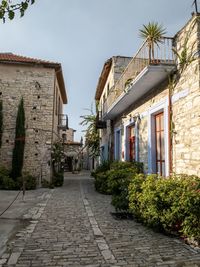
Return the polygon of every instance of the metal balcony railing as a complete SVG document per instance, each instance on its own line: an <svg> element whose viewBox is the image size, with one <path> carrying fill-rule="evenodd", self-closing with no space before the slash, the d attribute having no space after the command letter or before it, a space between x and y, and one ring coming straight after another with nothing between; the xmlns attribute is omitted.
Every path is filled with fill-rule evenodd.
<svg viewBox="0 0 200 267"><path fill-rule="evenodd" d="M126 92L128 87L142 71L146 67L149 65L168 65L175 64L175 56L172 48L173 46L173 38L169 37L163 37L159 45L154 45L153 49L150 50L146 40L136 54L129 63L117 82L110 92L110 93L103 106L103 113L105 114L111 106L122 93Z"/></svg>
<svg viewBox="0 0 200 267"><path fill-rule="evenodd" d="M59 130L63 130L64 131L68 129L68 116L65 114L59 114L58 117L58 128Z"/></svg>

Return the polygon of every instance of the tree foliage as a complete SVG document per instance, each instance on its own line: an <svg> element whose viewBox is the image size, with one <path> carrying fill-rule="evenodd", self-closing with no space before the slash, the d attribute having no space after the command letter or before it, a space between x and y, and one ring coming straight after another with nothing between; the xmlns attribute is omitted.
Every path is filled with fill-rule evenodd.
<svg viewBox="0 0 200 267"><path fill-rule="evenodd" d="M53 145L52 148L51 156L52 160L53 171L56 172L60 172L61 170L61 163L64 156L63 153L63 145L61 140L56 141Z"/></svg>
<svg viewBox="0 0 200 267"><path fill-rule="evenodd" d="M25 12L28 8L31 5L35 3L35 0L29 0L19 1L18 3L14 3L16 2L12 0L1 0L0 9L0 19L2 19L4 23L7 16L10 20L14 19L16 11L17 12L19 12L21 17L23 17Z"/></svg>
<svg viewBox="0 0 200 267"><path fill-rule="evenodd" d="M154 45L159 45L160 42L162 42L162 38L166 32L162 25L160 25L156 22L150 22L146 25L143 25L143 28L139 30L140 36L141 38L146 40L149 48L149 59L151 62L151 59L154 60Z"/></svg>
<svg viewBox="0 0 200 267"><path fill-rule="evenodd" d="M99 147L100 145L99 136L99 132L96 127L96 114L92 111L92 107L90 111L90 113L92 114L80 116L83 120L80 124L83 126L87 126L86 130L84 131L86 132L85 137L86 146L88 146L89 150L90 156L99 156L100 151Z"/></svg>
<svg viewBox="0 0 200 267"><path fill-rule="evenodd" d="M14 145L12 161L12 171L11 175L13 178L14 179L21 176L22 175L23 161L24 157L25 137L25 115L23 98L21 98L21 100L19 104L18 109L16 121L15 143Z"/></svg>
<svg viewBox="0 0 200 267"><path fill-rule="evenodd" d="M2 144L2 140L3 126L3 103L1 99L0 102L0 149Z"/></svg>

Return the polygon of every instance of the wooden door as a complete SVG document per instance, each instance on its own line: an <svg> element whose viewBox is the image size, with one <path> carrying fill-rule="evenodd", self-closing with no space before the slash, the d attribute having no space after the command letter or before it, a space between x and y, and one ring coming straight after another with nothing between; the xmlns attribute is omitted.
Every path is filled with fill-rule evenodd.
<svg viewBox="0 0 200 267"><path fill-rule="evenodd" d="M156 115L155 116L155 128L156 146L156 170L159 175L165 176L165 148L164 129L164 113L162 112Z"/></svg>
<svg viewBox="0 0 200 267"><path fill-rule="evenodd" d="M129 129L129 160L131 161L135 161L135 130L134 126L130 126Z"/></svg>

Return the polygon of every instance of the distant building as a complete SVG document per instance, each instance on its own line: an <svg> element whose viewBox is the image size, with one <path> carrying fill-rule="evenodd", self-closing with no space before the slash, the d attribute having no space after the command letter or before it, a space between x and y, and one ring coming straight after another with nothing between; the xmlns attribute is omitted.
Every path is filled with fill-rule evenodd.
<svg viewBox="0 0 200 267"><path fill-rule="evenodd" d="M74 133L77 131L71 128L70 128L66 130L66 141L69 142L73 142L74 140Z"/></svg>
<svg viewBox="0 0 200 267"><path fill-rule="evenodd" d="M21 98L23 97L24 101L25 115L26 120L25 125L26 129L25 148L23 172L28 172L38 178L38 181L45 179L50 180L51 172L51 149L53 142L60 138L63 130L65 131L67 127L67 116L63 114L63 104L67 104L67 98L61 64L22 56L11 54L13 53L0 53L0 99L3 103L3 128L2 145L0 149L0 165L6 166L7 168L11 168L12 154L15 138L15 130L17 110Z"/></svg>
<svg viewBox="0 0 200 267"><path fill-rule="evenodd" d="M81 170L82 168L82 145L83 147L82 139L80 142L74 141L74 133L77 131L69 127L69 129L67 129L65 133L66 135L64 143L64 147L65 163L65 167L64 165L65 171L67 171L72 172Z"/></svg>

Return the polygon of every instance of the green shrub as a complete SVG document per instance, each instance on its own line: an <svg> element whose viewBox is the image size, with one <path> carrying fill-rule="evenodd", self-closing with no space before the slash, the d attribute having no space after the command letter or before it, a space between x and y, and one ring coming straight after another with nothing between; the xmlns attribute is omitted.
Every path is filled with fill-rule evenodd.
<svg viewBox="0 0 200 267"><path fill-rule="evenodd" d="M139 174L138 174L133 177L132 178L130 182L128 190L129 190L129 210L139 219L141 216L140 205L139 198L142 191L142 183L143 183L145 179L145 175L141 173Z"/></svg>
<svg viewBox="0 0 200 267"><path fill-rule="evenodd" d="M195 176L183 175L177 175L167 178L159 177L155 175L150 175L145 178L138 174L131 182L129 186L129 209L146 224L150 226L170 232L176 232L184 236L193 238L200 241L200 178Z"/></svg>
<svg viewBox="0 0 200 267"><path fill-rule="evenodd" d="M50 186L50 182L45 179L44 178L41 182L42 187L45 188L49 188Z"/></svg>
<svg viewBox="0 0 200 267"><path fill-rule="evenodd" d="M37 181L36 177L33 176L28 173L24 173L23 176L24 177L21 177L17 178L17 188L20 189L23 187L23 180L25 183L25 190L35 190L37 186Z"/></svg>
<svg viewBox="0 0 200 267"><path fill-rule="evenodd" d="M10 171L4 167L0 167L0 189L10 190L14 190L15 188L15 183L12 178L9 177Z"/></svg>
<svg viewBox="0 0 200 267"><path fill-rule="evenodd" d="M131 181L135 175L139 173L142 169L142 165L141 163L133 162L115 162L111 164L111 169L108 173L108 188L109 188L112 195L112 205L115 207L116 211L123 211L128 212L129 208L129 199L128 188Z"/></svg>
<svg viewBox="0 0 200 267"><path fill-rule="evenodd" d="M64 182L64 174L65 173L61 172L56 173L58 172L54 173L53 180L53 184L52 182L53 186L58 187L62 186Z"/></svg>
<svg viewBox="0 0 200 267"><path fill-rule="evenodd" d="M200 178L195 176L188 176L182 175L184 176L178 177L178 178L181 183L182 187L182 193L179 199L179 204L181 208L180 212L182 212L184 218L181 226L181 231L185 236L192 237L199 241L200 243Z"/></svg>
<svg viewBox="0 0 200 267"><path fill-rule="evenodd" d="M8 176L3 176L5 177L1 177L0 185L0 189L9 190L15 190L16 186L15 181L14 183L13 179Z"/></svg>
<svg viewBox="0 0 200 267"><path fill-rule="evenodd" d="M10 171L3 166L1 166L0 169L0 178L4 176L9 176L10 172Z"/></svg>
<svg viewBox="0 0 200 267"><path fill-rule="evenodd" d="M96 170L91 172L91 176L93 176L95 178L98 173L105 172L109 170L110 170L110 166L111 162L109 161L103 161L96 169Z"/></svg>
<svg viewBox="0 0 200 267"><path fill-rule="evenodd" d="M137 162L130 162L124 161L126 162L120 162L116 161L110 164L110 169L119 170L130 168L133 169L134 172L139 173L143 173L143 163Z"/></svg>
<svg viewBox="0 0 200 267"><path fill-rule="evenodd" d="M108 187L108 172L98 172L100 173L96 173L95 178L95 183L94 181L95 187L95 188L99 193L106 194L110 194L110 191Z"/></svg>

